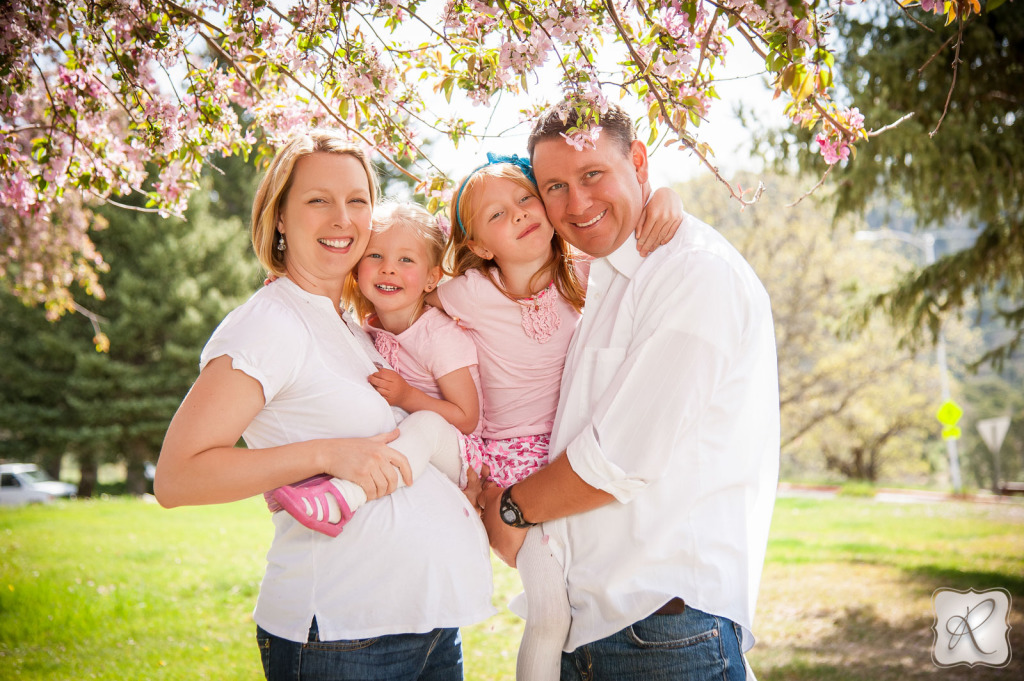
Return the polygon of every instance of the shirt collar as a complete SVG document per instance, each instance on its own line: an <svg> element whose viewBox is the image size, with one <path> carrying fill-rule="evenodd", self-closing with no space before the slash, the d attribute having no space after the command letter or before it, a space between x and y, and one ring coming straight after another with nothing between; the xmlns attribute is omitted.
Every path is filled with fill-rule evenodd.
<svg viewBox="0 0 1024 681"><path fill-rule="evenodd" d="M634 233L631 232L625 241L613 252L605 258L612 267L622 275L628 278L632 278L645 260L639 253L637 249L637 241Z"/></svg>
<svg viewBox="0 0 1024 681"><path fill-rule="evenodd" d="M639 254L637 247L637 241L634 229L617 249L604 258L610 265L623 276L632 279L644 261L644 257ZM644 205L645 208L654 192L650 192Z"/></svg>
<svg viewBox="0 0 1024 681"><path fill-rule="evenodd" d="M273 281L272 285L278 284L287 288L296 296L324 311L334 314L344 313L344 310L339 310L328 296L308 291L286 276Z"/></svg>

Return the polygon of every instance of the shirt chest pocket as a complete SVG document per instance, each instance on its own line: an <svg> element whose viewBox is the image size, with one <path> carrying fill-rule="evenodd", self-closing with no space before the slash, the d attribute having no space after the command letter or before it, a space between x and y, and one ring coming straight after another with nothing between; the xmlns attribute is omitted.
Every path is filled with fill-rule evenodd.
<svg viewBox="0 0 1024 681"><path fill-rule="evenodd" d="M587 348L584 358L585 374L587 380L585 390L586 398L591 406L611 387L615 378L625 362L627 351L623 348Z"/></svg>

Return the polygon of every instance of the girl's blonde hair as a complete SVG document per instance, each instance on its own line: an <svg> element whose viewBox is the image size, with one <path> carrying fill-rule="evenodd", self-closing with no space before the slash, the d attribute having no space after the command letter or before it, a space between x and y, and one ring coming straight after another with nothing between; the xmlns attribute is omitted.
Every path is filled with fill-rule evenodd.
<svg viewBox="0 0 1024 681"><path fill-rule="evenodd" d="M428 257L428 267L440 267L442 263L446 239L436 217L418 204L410 202L383 201L374 212L370 230L375 233L382 233L394 227L402 227L412 230L424 243ZM358 287L354 269L346 280L342 296L342 306L353 308L358 321L365 321L374 311L372 304L367 300ZM421 297L425 299L425 291Z"/></svg>
<svg viewBox="0 0 1024 681"><path fill-rule="evenodd" d="M376 201L379 193L379 183L377 175L363 149L353 143L340 131L328 129L315 129L294 134L285 145L275 155L261 181L254 199L251 218L251 237L254 250L260 263L270 275L280 277L286 274L284 257L286 252L277 248L278 235L277 228L282 208L292 184L295 164L302 157L319 152L353 156L363 166L369 183L371 207Z"/></svg>
<svg viewBox="0 0 1024 681"><path fill-rule="evenodd" d="M536 186L518 167L509 163L495 163L475 170L458 185L462 189L450 207L451 232L445 251L445 272L454 278L474 269L488 277L491 282L509 298L514 299L495 278L494 271L497 267L492 261L481 258L470 249L469 242L474 239L474 226L479 210L474 199L486 178L508 179L540 199ZM543 279L546 274L554 283L559 293L577 312L581 312L585 301L585 283L580 281L570 245L556 233L552 238L552 256L530 280Z"/></svg>

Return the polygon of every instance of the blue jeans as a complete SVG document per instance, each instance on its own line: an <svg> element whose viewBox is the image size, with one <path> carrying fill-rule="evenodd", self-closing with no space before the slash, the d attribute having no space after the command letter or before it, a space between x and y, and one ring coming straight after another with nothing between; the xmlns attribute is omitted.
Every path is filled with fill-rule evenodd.
<svg viewBox="0 0 1024 681"><path fill-rule="evenodd" d="M313 619L307 643L299 643L276 637L257 626L256 634L266 681L463 681L463 663L461 637L458 628L438 629L422 634L403 634L348 641L320 641L317 622Z"/></svg>
<svg viewBox="0 0 1024 681"><path fill-rule="evenodd" d="M683 613L676 615L652 615L608 637L580 647L573 652L562 654L561 681L694 681L744 681L745 669L741 646L742 636L740 627L729 620L687 607Z"/></svg>

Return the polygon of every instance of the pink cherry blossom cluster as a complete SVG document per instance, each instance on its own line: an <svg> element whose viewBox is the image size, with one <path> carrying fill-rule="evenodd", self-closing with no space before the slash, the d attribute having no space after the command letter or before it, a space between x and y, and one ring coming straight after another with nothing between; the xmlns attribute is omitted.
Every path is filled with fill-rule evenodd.
<svg viewBox="0 0 1024 681"><path fill-rule="evenodd" d="M589 15L586 8L580 4L571 2L559 4L553 3L548 6L545 12L538 13L542 16L541 26L546 34L557 40L563 45L571 45L579 41L587 39L594 25L594 18Z"/></svg>
<svg viewBox="0 0 1024 681"><path fill-rule="evenodd" d="M851 143L859 137L863 138L867 135L864 126L864 117L857 108L851 108L844 111L837 112L825 119L822 132L815 137L820 153L827 164L834 165L849 158L851 151Z"/></svg>
<svg viewBox="0 0 1024 681"><path fill-rule="evenodd" d="M472 102L487 106L499 92L520 93L543 79L553 79L583 116L578 128L565 136L578 149L598 140L609 97L625 96L648 106L641 122L655 138L668 131L673 143L695 151L714 169L694 131L711 110L716 74L732 41L749 41L762 51L779 90L798 103L789 110L797 125L820 126L818 143L830 164L846 159L864 124L855 109L839 112L829 98L832 74L822 71L829 27L811 0L667 0L658 4L633 2L452 0L437 4L408 0L270 3L259 0L106 0L102 3L70 3L57 0L7 0L0 11L0 211L0 276L30 300L44 302L55 314L72 308L71 286L80 285L93 295L102 295L99 277L106 266L88 236L102 226L90 209L102 201L139 205L164 215L181 215L205 168L227 155L266 157L296 129L316 125L336 126L398 167L424 161L423 138L445 136L455 143L485 130L490 111L478 112L476 123L452 95L457 90ZM450 181L428 160L411 170L425 199L435 208L450 199ZM921 0L922 10L942 12L942 2ZM453 103L446 110L434 93ZM549 103L530 102L534 112Z"/></svg>

